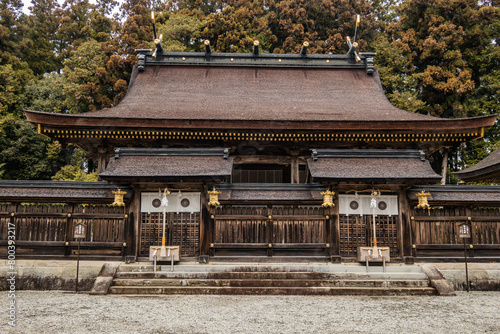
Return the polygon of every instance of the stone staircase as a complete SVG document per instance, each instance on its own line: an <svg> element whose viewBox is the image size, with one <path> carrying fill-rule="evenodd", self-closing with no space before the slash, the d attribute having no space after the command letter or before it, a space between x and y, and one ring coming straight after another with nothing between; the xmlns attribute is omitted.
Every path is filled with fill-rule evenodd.
<svg viewBox="0 0 500 334"><path fill-rule="evenodd" d="M121 264L110 278L106 293L134 295L139 294L198 294L221 295L353 295L376 296L399 295L439 295L439 291L433 287L429 278L419 265L388 264L384 273L381 266L371 266L368 273L364 265L356 264L240 264L179 264L174 267L174 271L170 271L170 266L157 266L156 274L152 263L141 263L137 264Z"/></svg>

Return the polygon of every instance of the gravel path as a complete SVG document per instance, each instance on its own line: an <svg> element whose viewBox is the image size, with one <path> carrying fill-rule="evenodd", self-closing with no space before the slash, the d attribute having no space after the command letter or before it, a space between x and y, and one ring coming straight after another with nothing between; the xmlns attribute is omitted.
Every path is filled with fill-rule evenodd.
<svg viewBox="0 0 500 334"><path fill-rule="evenodd" d="M394 333L500 333L500 292L459 292L457 297L358 297L258 296L155 296L151 297L115 296L93 296L63 292L17 291L16 327L7 325L7 307L9 300L6 292L0 292L0 333L206 333Z"/></svg>

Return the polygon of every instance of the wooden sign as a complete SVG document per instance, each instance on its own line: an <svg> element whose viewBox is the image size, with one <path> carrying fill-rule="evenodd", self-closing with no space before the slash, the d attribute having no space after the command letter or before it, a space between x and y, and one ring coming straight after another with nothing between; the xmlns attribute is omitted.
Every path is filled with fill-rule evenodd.
<svg viewBox="0 0 500 334"><path fill-rule="evenodd" d="M461 224L459 228L459 237L462 238L470 238L470 226L467 224Z"/></svg>
<svg viewBox="0 0 500 334"><path fill-rule="evenodd" d="M76 239L81 238L85 238L86 234L86 226L83 224L76 224L74 228L74 238Z"/></svg>

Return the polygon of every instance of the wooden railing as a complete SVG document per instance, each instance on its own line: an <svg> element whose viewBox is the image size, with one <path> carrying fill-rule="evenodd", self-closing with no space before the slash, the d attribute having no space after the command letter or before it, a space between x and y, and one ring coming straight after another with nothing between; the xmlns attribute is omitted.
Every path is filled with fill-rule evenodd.
<svg viewBox="0 0 500 334"><path fill-rule="evenodd" d="M65 204L4 204L0 205L0 253L7 253L7 238L9 226L14 228L15 236L16 258L45 256L66 257L76 255L77 242L73 234L75 225L83 223L86 227L86 234L84 238L80 239L81 253L84 257L121 257L127 255L127 250L131 245L130 230L131 220L123 207L116 207L101 204L91 205Z"/></svg>

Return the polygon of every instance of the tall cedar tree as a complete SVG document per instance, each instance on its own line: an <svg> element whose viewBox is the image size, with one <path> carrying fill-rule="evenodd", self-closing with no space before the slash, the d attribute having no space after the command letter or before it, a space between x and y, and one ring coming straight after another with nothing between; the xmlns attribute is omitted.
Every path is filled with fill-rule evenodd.
<svg viewBox="0 0 500 334"><path fill-rule="evenodd" d="M387 33L379 36L373 44L377 53L376 62L380 72L383 85L389 98L393 104L407 110L447 118L468 117L499 112L491 103L489 108L485 108L491 98L498 99L494 86L498 84L497 77L491 82L485 81L487 74L498 73L498 61L484 61L497 53L495 29L489 28L490 24L498 27L499 9L495 7L469 0L441 0L435 1L407 0L398 9L399 20L391 23L387 28ZM450 166L452 170L460 169L460 164L467 160L466 151L462 149L451 151ZM436 153L434 167L439 171L444 155ZM488 137L481 143L491 143L494 138ZM449 173L447 182L456 182ZM479 148L475 142L471 147Z"/></svg>

